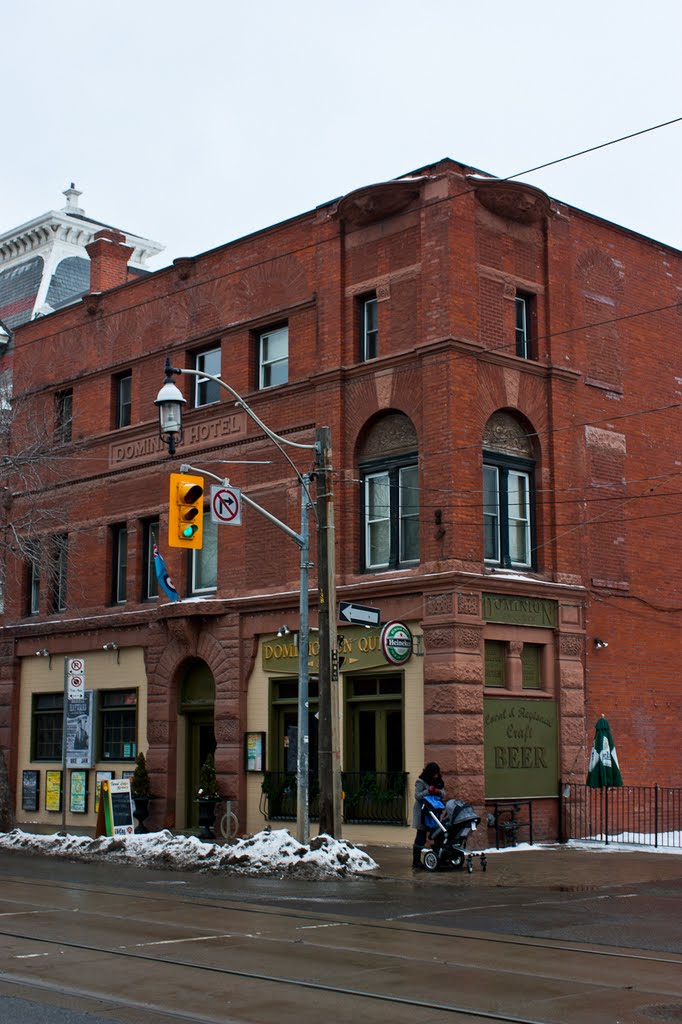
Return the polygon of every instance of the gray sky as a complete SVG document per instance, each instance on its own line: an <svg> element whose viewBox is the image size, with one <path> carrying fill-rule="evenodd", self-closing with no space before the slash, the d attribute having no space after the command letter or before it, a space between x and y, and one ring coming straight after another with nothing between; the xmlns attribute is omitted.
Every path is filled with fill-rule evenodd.
<svg viewBox="0 0 682 1024"><path fill-rule="evenodd" d="M72 1L65 5L49 0L5 0L1 12L3 91L0 232L64 203L61 193L71 180L83 191L81 203L89 215L167 244L155 268L181 255L193 255L306 210L369 183L389 179L446 156L502 177L682 115L682 6L678 0L576 0L564 4L543 0L413 0L198 0ZM522 178L558 199L682 249L680 165L682 122Z"/></svg>

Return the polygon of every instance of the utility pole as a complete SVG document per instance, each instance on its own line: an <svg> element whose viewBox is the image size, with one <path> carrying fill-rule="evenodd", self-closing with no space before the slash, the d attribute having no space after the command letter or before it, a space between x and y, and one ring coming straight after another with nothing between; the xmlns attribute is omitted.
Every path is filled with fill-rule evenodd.
<svg viewBox="0 0 682 1024"><path fill-rule="evenodd" d="M323 427L316 430L317 526L319 657L319 702L318 767L320 792L319 801L319 830L337 839L341 839L342 829L341 773L339 711L339 665L336 628L335 539L331 436L330 428Z"/></svg>

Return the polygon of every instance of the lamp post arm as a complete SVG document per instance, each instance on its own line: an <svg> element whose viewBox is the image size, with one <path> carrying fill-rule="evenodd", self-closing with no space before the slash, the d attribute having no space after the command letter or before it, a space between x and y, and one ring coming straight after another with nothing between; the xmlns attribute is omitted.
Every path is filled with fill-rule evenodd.
<svg viewBox="0 0 682 1024"><path fill-rule="evenodd" d="M317 447L316 443L308 444L294 442L278 435L268 427L262 421L243 398L228 384L221 377L206 372L185 368L170 367L170 372L176 374L185 374L212 380L227 390L235 398L236 402L266 434L273 441L293 447L314 451Z"/></svg>
<svg viewBox="0 0 682 1024"><path fill-rule="evenodd" d="M242 490L241 497L244 502L255 510L284 532L297 544L299 548L303 548L305 542L303 537L294 530L252 499ZM228 485L228 481L221 477L207 470L196 467L189 464L182 464L180 468L181 472L191 472L200 473L213 479L222 484Z"/></svg>
<svg viewBox="0 0 682 1024"><path fill-rule="evenodd" d="M317 441L311 444L297 443L281 437L266 426L250 407L246 401L228 384L219 376L196 370L187 368L170 367L167 360L167 374L183 374L212 380L224 388L235 398L236 402L270 439L289 463L306 493L308 501L316 516L317 511L304 478L282 445L287 445L301 449L317 451L318 447Z"/></svg>

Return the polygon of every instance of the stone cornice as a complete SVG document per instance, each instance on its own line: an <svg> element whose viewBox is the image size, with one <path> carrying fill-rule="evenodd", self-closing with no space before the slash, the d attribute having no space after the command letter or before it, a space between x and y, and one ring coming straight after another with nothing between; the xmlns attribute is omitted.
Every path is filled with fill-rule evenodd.
<svg viewBox="0 0 682 1024"><path fill-rule="evenodd" d="M107 226L92 220L76 218L57 211L51 211L0 235L0 266L12 263L33 253L39 253L56 242L82 249L93 240L95 233ZM125 232L127 242L134 250L130 263L143 268L145 261L163 251L163 246L149 239L144 238Z"/></svg>

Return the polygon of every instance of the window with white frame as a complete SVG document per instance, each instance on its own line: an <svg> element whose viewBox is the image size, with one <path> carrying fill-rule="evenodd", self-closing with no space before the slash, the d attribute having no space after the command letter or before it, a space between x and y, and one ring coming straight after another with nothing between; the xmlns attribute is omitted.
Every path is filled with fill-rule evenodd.
<svg viewBox="0 0 682 1024"><path fill-rule="evenodd" d="M40 544L37 542L30 542L27 548L27 611L29 615L35 615L39 613L40 609L40 565L41 551Z"/></svg>
<svg viewBox="0 0 682 1024"><path fill-rule="evenodd" d="M532 500L530 467L520 468L519 463L505 460L486 454L483 468L484 542L484 556L486 562L504 567L519 568L529 568L532 564Z"/></svg>
<svg viewBox="0 0 682 1024"><path fill-rule="evenodd" d="M283 326L276 329L265 331L258 336L258 357L259 389L264 389L288 383L288 326Z"/></svg>
<svg viewBox="0 0 682 1024"><path fill-rule="evenodd" d="M131 425L132 379L132 374L129 370L125 372L116 376L114 384L115 388L115 427L122 428Z"/></svg>
<svg viewBox="0 0 682 1024"><path fill-rule="evenodd" d="M194 407L200 407L218 402L220 397L220 386L218 382L205 377L197 376L195 380L194 399ZM221 368L221 353L220 346L197 353L194 358L194 369L202 373L208 373L214 376L220 376Z"/></svg>
<svg viewBox="0 0 682 1024"><path fill-rule="evenodd" d="M364 361L376 358L378 354L378 306L376 294L360 298L360 359Z"/></svg>
<svg viewBox="0 0 682 1024"><path fill-rule="evenodd" d="M217 583L218 528L216 523L212 521L209 515L205 513L203 521L203 539L202 548L191 551L191 584L192 594L216 591Z"/></svg>
<svg viewBox="0 0 682 1024"><path fill-rule="evenodd" d="M515 299L515 350L518 357L533 360L531 328L532 320L531 314L533 297L528 295L517 292Z"/></svg>
<svg viewBox="0 0 682 1024"><path fill-rule="evenodd" d="M392 464L372 472L366 472L364 476L364 537L365 567L369 569L389 568L417 562L419 558L419 525L418 470L416 461L408 465Z"/></svg>

